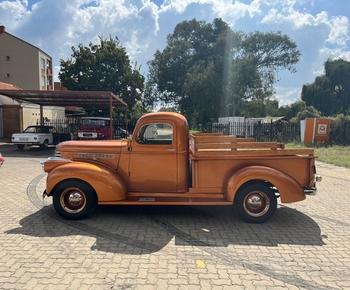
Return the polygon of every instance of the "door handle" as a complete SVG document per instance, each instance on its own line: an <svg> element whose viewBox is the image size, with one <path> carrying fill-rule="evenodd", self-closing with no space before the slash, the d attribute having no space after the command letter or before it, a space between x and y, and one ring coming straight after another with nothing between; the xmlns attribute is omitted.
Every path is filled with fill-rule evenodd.
<svg viewBox="0 0 350 290"><path fill-rule="evenodd" d="M168 148L167 151L175 151L175 148Z"/></svg>

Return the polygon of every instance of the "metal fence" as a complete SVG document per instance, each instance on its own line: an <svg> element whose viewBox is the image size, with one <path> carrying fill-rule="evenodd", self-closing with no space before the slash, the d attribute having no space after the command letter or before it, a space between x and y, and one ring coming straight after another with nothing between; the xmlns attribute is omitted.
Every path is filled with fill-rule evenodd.
<svg viewBox="0 0 350 290"><path fill-rule="evenodd" d="M54 120L46 121L45 120L44 125L49 126L53 126L57 129L59 133L71 133L73 134L80 130L80 124L79 120L75 119L74 120L68 119L56 119ZM118 127L124 129L126 128L126 123L115 120L113 120L113 127L115 131L116 131ZM135 125L135 123L128 123L127 126L128 127L127 132L132 133L134 129ZM36 124L40 126L40 120L37 120Z"/></svg>
<svg viewBox="0 0 350 290"><path fill-rule="evenodd" d="M292 141L300 142L300 124L293 124L286 122L257 123L241 122L231 122L229 123L208 123L206 126L206 132L215 133L222 133L225 135L235 135L238 137L246 137L244 138L252 137L256 139L256 141L271 142L275 141L278 142L294 142ZM61 133L76 133L80 128L80 124L78 120L68 120L70 119L60 120L55 120L45 121L45 125L53 126ZM126 127L125 122L114 120L112 125L115 131L118 127L125 129ZM133 132L136 123L128 123L127 125L129 134ZM39 126L39 119L37 123Z"/></svg>
<svg viewBox="0 0 350 290"><path fill-rule="evenodd" d="M256 141L271 142L275 141L278 142L294 142L292 141L300 142L301 138L300 133L300 124L293 124L286 122L257 123L241 122L230 122L228 123L211 123L206 126L208 131L212 133L222 133L225 135L235 135L238 137L247 138L252 137L256 139Z"/></svg>

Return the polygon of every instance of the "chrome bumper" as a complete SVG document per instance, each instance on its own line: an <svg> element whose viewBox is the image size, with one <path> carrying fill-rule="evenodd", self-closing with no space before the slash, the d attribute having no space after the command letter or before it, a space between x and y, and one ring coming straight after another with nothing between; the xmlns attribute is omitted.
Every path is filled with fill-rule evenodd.
<svg viewBox="0 0 350 290"><path fill-rule="evenodd" d="M316 195L317 191L316 186L316 182L321 182L322 180L322 176L320 175L316 175L314 179L311 181L309 186L305 188L304 189L304 193L307 195Z"/></svg>

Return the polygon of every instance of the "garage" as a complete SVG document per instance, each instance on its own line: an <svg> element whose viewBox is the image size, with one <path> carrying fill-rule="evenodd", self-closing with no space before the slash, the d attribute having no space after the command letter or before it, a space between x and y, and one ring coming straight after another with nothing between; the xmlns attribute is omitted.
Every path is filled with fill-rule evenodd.
<svg viewBox="0 0 350 290"><path fill-rule="evenodd" d="M35 90L0 90L0 95L6 96L16 101L20 104L24 103L28 103L40 105L40 123L44 125L43 111L43 107L47 106L68 107L108 107L110 112L110 119L112 122L112 112L114 107L125 107L125 116L127 116L127 104L113 93L109 91L63 91L57 90L53 91ZM7 126L5 113L2 119L3 125L3 137L9 139L10 139L13 132L12 126ZM20 122L20 113L19 115L18 122ZM6 130L7 127L11 130Z"/></svg>

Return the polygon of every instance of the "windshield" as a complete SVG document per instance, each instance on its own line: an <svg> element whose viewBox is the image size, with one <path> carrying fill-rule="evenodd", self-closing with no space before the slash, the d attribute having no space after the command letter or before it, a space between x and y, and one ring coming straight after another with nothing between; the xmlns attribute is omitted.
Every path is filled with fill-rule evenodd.
<svg viewBox="0 0 350 290"><path fill-rule="evenodd" d="M24 131L24 133L49 133L49 127L42 127L34 126L31 126L27 127Z"/></svg>
<svg viewBox="0 0 350 290"><path fill-rule="evenodd" d="M104 120L90 119L83 119L82 121L82 125L87 126L102 126L100 127L107 125L108 127L109 121Z"/></svg>

